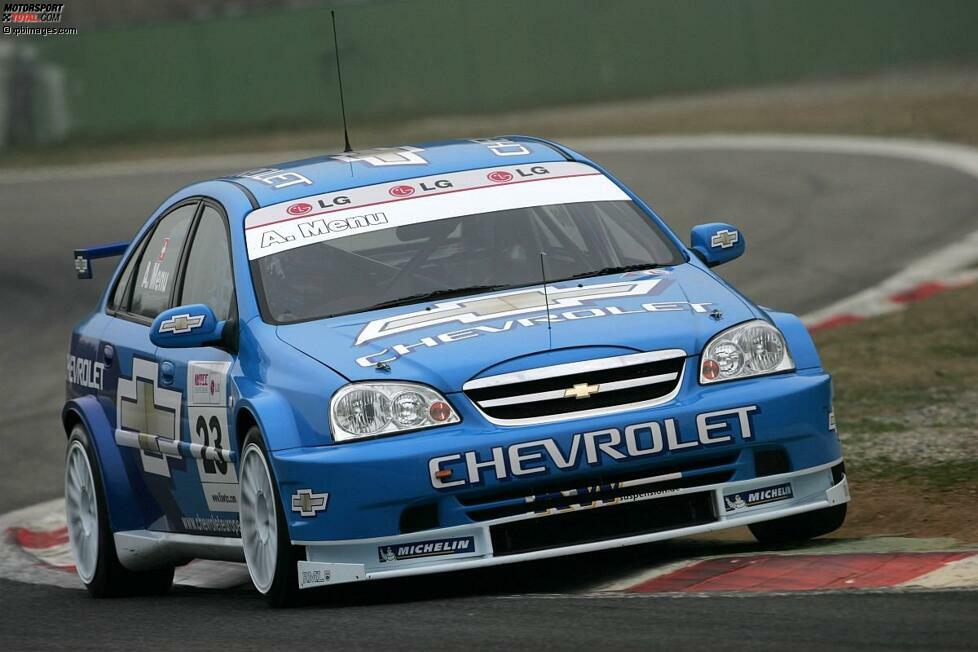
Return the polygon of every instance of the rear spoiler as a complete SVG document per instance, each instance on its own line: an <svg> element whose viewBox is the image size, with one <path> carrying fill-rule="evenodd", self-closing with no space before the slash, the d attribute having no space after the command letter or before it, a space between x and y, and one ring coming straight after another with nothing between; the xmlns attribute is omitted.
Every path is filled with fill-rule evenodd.
<svg viewBox="0 0 978 652"><path fill-rule="evenodd" d="M91 260L101 258L113 257L122 255L127 249L130 243L127 240L108 244L74 250L74 263L78 279L92 279Z"/></svg>

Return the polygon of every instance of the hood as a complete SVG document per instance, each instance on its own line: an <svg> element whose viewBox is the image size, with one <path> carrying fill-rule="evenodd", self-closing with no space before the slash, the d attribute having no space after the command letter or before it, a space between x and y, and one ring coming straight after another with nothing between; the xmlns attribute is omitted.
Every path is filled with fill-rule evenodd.
<svg viewBox="0 0 978 652"><path fill-rule="evenodd" d="M351 380L406 380L425 383L445 392L459 392L463 383L475 377L594 358L676 347L696 356L714 333L757 316L745 300L705 270L689 263L667 268L548 284L549 327L543 285L355 314L277 327L278 337Z"/></svg>

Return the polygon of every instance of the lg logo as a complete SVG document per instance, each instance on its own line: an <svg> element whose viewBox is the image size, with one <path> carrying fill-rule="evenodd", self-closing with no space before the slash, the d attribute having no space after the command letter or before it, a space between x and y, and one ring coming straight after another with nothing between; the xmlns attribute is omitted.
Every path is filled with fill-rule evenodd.
<svg viewBox="0 0 978 652"><path fill-rule="evenodd" d="M389 194L395 197L407 197L412 195L415 193L415 189L413 187L406 185L393 186L389 191Z"/></svg>
<svg viewBox="0 0 978 652"><path fill-rule="evenodd" d="M511 181L513 179L513 175L511 173L504 171L498 170L492 172L487 175L487 178L491 181L495 183L503 183Z"/></svg>
<svg viewBox="0 0 978 652"><path fill-rule="evenodd" d="M290 205L287 209L287 213L294 216L301 216L306 214L310 212L313 208L310 204L306 203L295 203L297 204Z"/></svg>

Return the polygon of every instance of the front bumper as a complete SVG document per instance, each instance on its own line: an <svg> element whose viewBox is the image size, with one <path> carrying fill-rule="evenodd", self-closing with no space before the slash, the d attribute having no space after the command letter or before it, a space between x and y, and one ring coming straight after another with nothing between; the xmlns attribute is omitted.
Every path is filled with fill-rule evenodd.
<svg viewBox="0 0 978 652"><path fill-rule="evenodd" d="M332 542L304 542L307 560L298 562L300 589L365 580L391 578L468 569L575 554L700 534L794 515L848 502L850 497L841 459L807 469L749 480L669 490L656 495L638 495L632 500L577 504L572 511L560 511L549 515L529 514L517 517L396 536ZM627 504L655 514L663 501L686 501L707 500L708 513L700 515L700 522L647 532L521 552L499 554L495 547L499 542L498 529L521 521L538 523L573 515L611 513ZM555 527L559 530L564 525L556 522Z"/></svg>
<svg viewBox="0 0 978 652"><path fill-rule="evenodd" d="M322 543L379 538L466 525L518 514L524 510L528 498L666 474L679 474L684 483L707 484L747 481L761 476L812 468L842 458L842 449L831 421L832 390L830 377L819 369L701 387L696 381L697 358L689 358L678 398L664 405L580 419L510 428L489 423L463 394L448 395L463 422L454 425L390 437L343 444L272 451L271 461L285 510L292 541ZM319 511L303 513L293 508L301 493L329 496ZM437 471L452 471L441 485L434 476ZM625 446L630 427L633 435L632 452ZM655 451L654 434L659 434L660 450ZM517 473L513 463L522 464L522 473Z"/></svg>
<svg viewBox="0 0 978 652"><path fill-rule="evenodd" d="M307 547L309 586L329 583L489 565L572 553L688 535L789 515L849 500L841 470L842 449L833 423L831 377L815 369L701 387L696 381L697 358L689 358L678 398L664 405L568 421L513 427L490 424L464 395L447 396L463 420L451 426L362 442L272 451L271 461L285 507L291 541ZM736 493L780 486L766 502L758 503ZM317 508L303 511L303 495L316 498ZM556 523L564 524L556 534L546 530ZM440 481L435 472L452 471Z"/></svg>

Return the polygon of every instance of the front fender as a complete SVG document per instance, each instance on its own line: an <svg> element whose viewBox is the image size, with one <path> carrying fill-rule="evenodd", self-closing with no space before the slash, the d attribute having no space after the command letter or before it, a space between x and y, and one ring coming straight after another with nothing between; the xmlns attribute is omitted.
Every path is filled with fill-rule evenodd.
<svg viewBox="0 0 978 652"><path fill-rule="evenodd" d="M308 430L305 434L301 431L297 422L294 408L280 393L265 390L246 396L242 390L242 397L238 403L237 422L242 423L242 414L247 413L256 424L264 437L266 447L271 451L310 445ZM319 444L328 444L330 440L324 439ZM239 382L239 390L245 389Z"/></svg>
<svg viewBox="0 0 978 652"><path fill-rule="evenodd" d="M768 310L767 314L784 335L787 341L788 347L795 362L797 369L821 369L821 361L814 343L809 332L801 320L795 315L788 313Z"/></svg>
<svg viewBox="0 0 978 652"><path fill-rule="evenodd" d="M62 411L62 421L65 427L66 435L70 436L71 426L76 420L81 422L87 432L98 465L104 491L111 530L116 531L132 530L145 528L147 522L137 501L119 448L115 442L113 429L105 416L105 412L95 396L89 395L72 399L66 402Z"/></svg>

